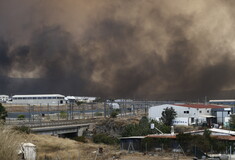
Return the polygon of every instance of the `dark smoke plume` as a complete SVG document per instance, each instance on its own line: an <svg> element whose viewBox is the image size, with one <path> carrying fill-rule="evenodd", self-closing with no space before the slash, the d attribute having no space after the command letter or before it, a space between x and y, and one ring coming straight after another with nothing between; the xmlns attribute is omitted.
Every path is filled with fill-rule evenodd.
<svg viewBox="0 0 235 160"><path fill-rule="evenodd" d="M203 0L194 1L180 0L176 2L159 0L142 0L138 1L130 0L111 1L107 0L99 1L95 0L85 1L81 0L57 1L35 0L37 1L23 0L20 5L14 0L6 1L0 0L0 93L6 94L58 93L74 95L84 95L119 98L164 99L171 99L194 100L206 96L214 98L234 98L231 90L235 89L235 56L234 13L233 8L235 4L229 1Z"/></svg>

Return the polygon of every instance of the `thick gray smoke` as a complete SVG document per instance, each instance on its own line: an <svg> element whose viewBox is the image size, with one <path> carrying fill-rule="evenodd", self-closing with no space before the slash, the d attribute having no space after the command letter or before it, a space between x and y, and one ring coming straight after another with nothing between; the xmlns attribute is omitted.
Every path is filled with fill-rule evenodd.
<svg viewBox="0 0 235 160"><path fill-rule="evenodd" d="M229 1L201 0L195 1L181 0L177 1L151 0L126 0L114 1L104 0L100 1L94 0L87 1L83 0L53 1L39 0L34 1L24 0L19 5L16 0L0 0L0 93L5 94L58 93L74 95L84 95L119 98L123 97L149 99L197 99L206 96L215 97L229 90L235 89L235 55L234 10L235 4ZM231 94L225 94L223 98L234 98Z"/></svg>

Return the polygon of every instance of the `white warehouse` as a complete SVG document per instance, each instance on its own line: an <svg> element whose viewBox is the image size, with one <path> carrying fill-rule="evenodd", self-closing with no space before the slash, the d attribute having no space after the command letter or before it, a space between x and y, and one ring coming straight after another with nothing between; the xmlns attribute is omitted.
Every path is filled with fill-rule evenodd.
<svg viewBox="0 0 235 160"><path fill-rule="evenodd" d="M9 100L9 96L7 95L0 95L0 102L3 102L4 103L8 101Z"/></svg>
<svg viewBox="0 0 235 160"><path fill-rule="evenodd" d="M12 104L31 105L64 105L65 103L65 96L58 94L39 94L37 95L16 95L12 96Z"/></svg>
<svg viewBox="0 0 235 160"><path fill-rule="evenodd" d="M212 115L212 111L211 110L215 108L225 108L222 106L213 105L193 104L173 104L175 105L169 104L166 104L162 105L156 106L149 108L149 118L152 119L159 121L162 116L162 112L167 108L171 108L171 107L176 111L177 115L177 116L173 121L173 125L187 125L185 126L196 124L201 124L205 123L208 125L212 125L213 122L217 120L216 119L215 116Z"/></svg>

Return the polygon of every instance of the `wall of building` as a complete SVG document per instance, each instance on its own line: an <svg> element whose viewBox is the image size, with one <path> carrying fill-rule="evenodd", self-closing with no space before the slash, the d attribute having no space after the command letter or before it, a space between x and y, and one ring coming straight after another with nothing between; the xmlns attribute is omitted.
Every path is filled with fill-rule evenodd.
<svg viewBox="0 0 235 160"><path fill-rule="evenodd" d="M9 97L8 95L0 95L0 102L4 102L8 101Z"/></svg>
<svg viewBox="0 0 235 160"><path fill-rule="evenodd" d="M54 94L52 95L16 95L12 97L12 104L16 104L29 105L63 105L65 104L65 100L63 95L58 95Z"/></svg>
<svg viewBox="0 0 235 160"><path fill-rule="evenodd" d="M177 118L175 121L175 125L180 125L183 123L186 125L191 125L197 123L202 123L206 122L206 116L211 116L211 109L209 108L193 108L180 106L174 105L165 104L165 105L154 106L154 107L149 108L149 118L152 119L159 121L162 116L162 113L167 107L170 108L172 107L176 112L177 114ZM188 123L186 123L186 119L188 119Z"/></svg>

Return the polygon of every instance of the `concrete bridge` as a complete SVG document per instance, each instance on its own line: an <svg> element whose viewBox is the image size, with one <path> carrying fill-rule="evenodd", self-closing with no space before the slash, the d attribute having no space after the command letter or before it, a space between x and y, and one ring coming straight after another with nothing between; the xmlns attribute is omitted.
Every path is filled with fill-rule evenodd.
<svg viewBox="0 0 235 160"><path fill-rule="evenodd" d="M40 134L53 135L61 137L65 137L67 135L78 136L82 136L84 131L88 129L92 125L94 125L94 123L88 123L84 124L80 124L66 125L54 126L50 126L44 127L46 126L41 127L37 127L31 128L31 131L34 133Z"/></svg>
<svg viewBox="0 0 235 160"><path fill-rule="evenodd" d="M53 135L61 137L72 136L82 136L84 131L89 129L90 128L95 125L98 120L98 119L80 119L76 120L71 120L53 121L18 121L9 123L6 125L21 126L25 126L30 127L30 128L33 133L40 134Z"/></svg>

